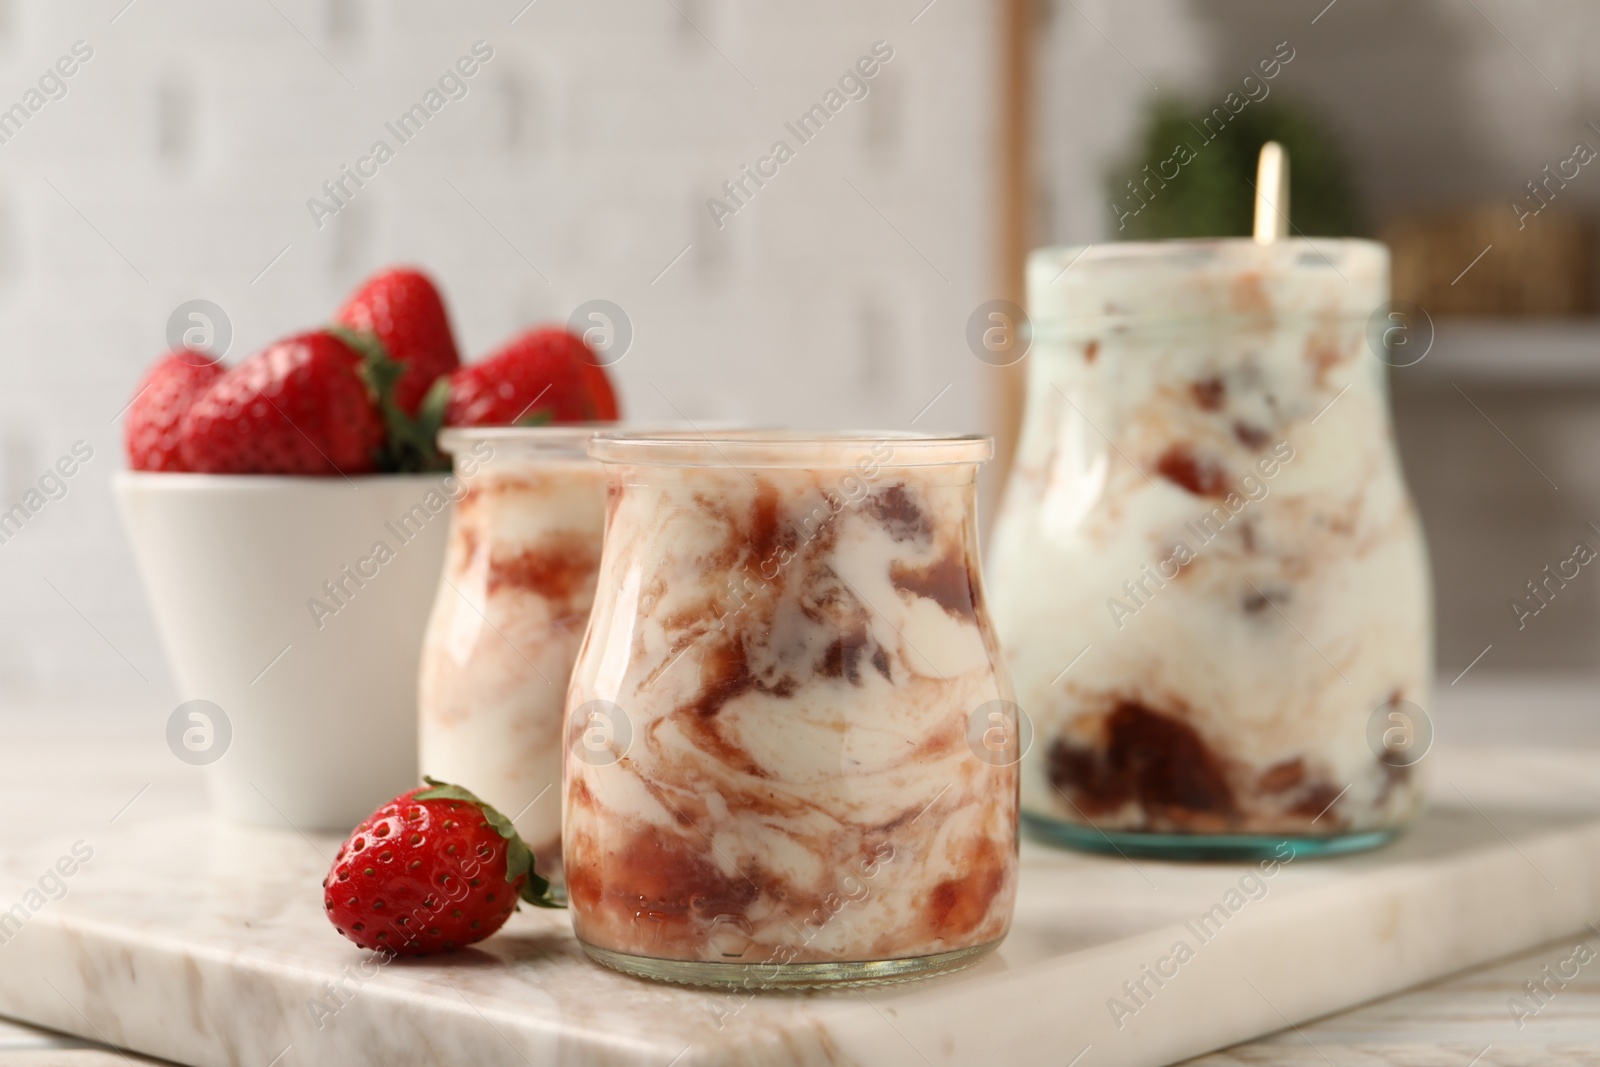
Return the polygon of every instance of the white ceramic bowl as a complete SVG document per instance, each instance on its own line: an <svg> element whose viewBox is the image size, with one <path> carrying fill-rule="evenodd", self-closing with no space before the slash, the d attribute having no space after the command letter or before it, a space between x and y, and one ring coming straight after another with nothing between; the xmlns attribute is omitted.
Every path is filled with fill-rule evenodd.
<svg viewBox="0 0 1600 1067"><path fill-rule="evenodd" d="M416 784L416 690L420 648L444 553L452 503L439 474L330 478L118 472L115 489L173 675L184 700L209 700L224 711L232 732L223 754L208 765L213 800L223 814L237 820L315 830L347 831L386 799Z"/></svg>

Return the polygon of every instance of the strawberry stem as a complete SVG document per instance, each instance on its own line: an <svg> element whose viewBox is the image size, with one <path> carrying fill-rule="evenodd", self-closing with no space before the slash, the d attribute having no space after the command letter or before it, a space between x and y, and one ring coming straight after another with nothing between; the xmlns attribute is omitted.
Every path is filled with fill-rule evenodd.
<svg viewBox="0 0 1600 1067"><path fill-rule="evenodd" d="M354 330L335 323L326 329L356 352L361 360L358 373L379 410L386 428L386 443L377 460L380 470L391 472L415 472L450 470L450 461L437 450L436 440L448 402L448 378L441 376L432 383L415 417L404 412L395 400L395 386L409 368L391 357L379 338L371 332Z"/></svg>
<svg viewBox="0 0 1600 1067"><path fill-rule="evenodd" d="M414 800L446 799L466 802L480 808L491 828L507 841L506 870L506 883L513 883L522 875L527 875L520 891L521 899L537 907L550 908L562 908L566 906L555 894L549 881L535 872L535 858L526 844L516 832L510 820L494 808L463 787L424 776L424 780L431 788L415 794Z"/></svg>

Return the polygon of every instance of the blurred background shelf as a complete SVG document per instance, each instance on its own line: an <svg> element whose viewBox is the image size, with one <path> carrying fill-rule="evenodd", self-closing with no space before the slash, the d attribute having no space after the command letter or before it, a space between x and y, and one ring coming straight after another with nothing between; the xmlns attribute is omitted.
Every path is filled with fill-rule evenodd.
<svg viewBox="0 0 1600 1067"><path fill-rule="evenodd" d="M1394 380L1405 385L1449 388L1452 383L1500 388L1600 388L1600 318L1566 318L1453 318L1436 320L1434 342L1426 357L1413 366L1394 369Z"/></svg>

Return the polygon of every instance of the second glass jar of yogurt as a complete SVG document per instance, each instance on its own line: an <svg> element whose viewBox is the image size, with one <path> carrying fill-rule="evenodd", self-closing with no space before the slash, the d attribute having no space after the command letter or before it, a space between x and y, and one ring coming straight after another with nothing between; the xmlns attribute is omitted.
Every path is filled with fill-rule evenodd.
<svg viewBox="0 0 1600 1067"><path fill-rule="evenodd" d="M535 855L541 875L560 879L560 790L566 689L591 606L599 565L606 506L604 471L586 453L593 426L553 427L454 429L441 433L440 447L454 457L455 477L463 484L452 521L445 565L425 637L419 686L419 759L423 774L466 786L508 816Z"/></svg>
<svg viewBox="0 0 1600 1067"><path fill-rule="evenodd" d="M1018 787L1015 706L991 631L978 566L975 509L976 471L992 450L986 439L750 433L596 437L591 452L607 466L610 507L595 607L569 695L564 842L567 883L577 936L592 957L631 973L683 982L765 987L890 980L961 965L1001 940L1009 926L1017 879Z"/></svg>
<svg viewBox="0 0 1600 1067"><path fill-rule="evenodd" d="M993 570L996 620L1022 703L1037 737L1024 766L1024 819L1043 836L1088 849L1173 856L1216 856L1274 849L1286 839L1301 851L1338 851L1378 844L1415 815L1423 797L1417 758L1426 747L1432 643L1429 573L1416 515L1401 476L1390 426L1384 363L1369 326L1388 301L1386 249L1369 241L1223 240L1039 250L1027 276L1034 339L1023 437L997 529Z"/></svg>

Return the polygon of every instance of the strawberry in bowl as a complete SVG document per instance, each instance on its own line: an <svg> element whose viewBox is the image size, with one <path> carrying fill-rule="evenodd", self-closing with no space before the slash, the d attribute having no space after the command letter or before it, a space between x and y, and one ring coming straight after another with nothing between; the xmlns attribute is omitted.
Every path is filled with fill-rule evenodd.
<svg viewBox="0 0 1600 1067"><path fill-rule="evenodd" d="M278 341L222 375L192 402L182 416L178 436L181 470L212 474L363 474L375 471L385 443L385 426L363 377L363 358L342 339L329 331L315 331Z"/></svg>
<svg viewBox="0 0 1600 1067"><path fill-rule="evenodd" d="M180 471L188 469L181 455L179 430L185 413L227 369L220 362L203 353L180 349L161 357L146 372L124 417L124 438L130 469L153 471Z"/></svg>
<svg viewBox="0 0 1600 1067"><path fill-rule="evenodd" d="M595 354L581 338L565 329L549 327L531 330L516 337L479 362L462 368L451 375L446 422L452 426L539 425L555 423L617 420L620 411L607 373L595 360Z"/></svg>
<svg viewBox="0 0 1600 1067"><path fill-rule="evenodd" d="M125 422L125 441L131 470L225 474L341 475L448 469L435 444L442 426L535 425L617 420L621 411L608 373L582 338L560 327L541 327L524 332L478 362L462 367L442 296L427 275L408 267L385 269L364 282L338 310L331 325L278 340L230 369L201 353L183 350L164 355L145 374Z"/></svg>
<svg viewBox="0 0 1600 1067"><path fill-rule="evenodd" d="M364 282L336 313L335 322L348 330L373 337L400 369L394 385L394 403L405 413L415 417L434 382L453 373L461 364L443 300L430 278L415 269L400 267L387 269Z"/></svg>

